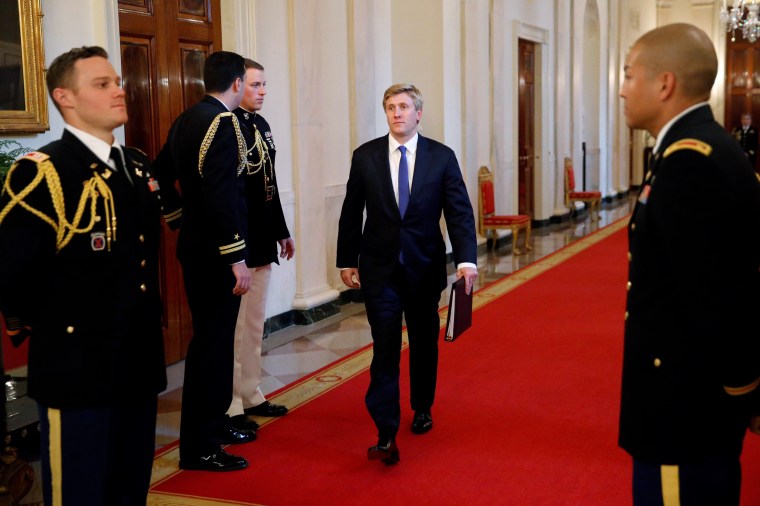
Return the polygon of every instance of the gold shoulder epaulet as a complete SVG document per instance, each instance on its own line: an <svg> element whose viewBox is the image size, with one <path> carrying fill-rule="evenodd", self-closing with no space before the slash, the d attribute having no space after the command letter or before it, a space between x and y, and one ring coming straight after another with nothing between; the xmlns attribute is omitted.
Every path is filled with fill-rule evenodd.
<svg viewBox="0 0 760 506"><path fill-rule="evenodd" d="M667 148L663 154L663 158L667 158L671 154L677 151L685 149L697 151L705 156L709 156L713 150L711 146L697 139L683 139L674 143Z"/></svg>
<svg viewBox="0 0 760 506"><path fill-rule="evenodd" d="M230 117L236 134L238 151L238 160L239 162L237 170L238 176L245 169L247 160L247 146L241 130L239 124L237 117L230 111L220 113L214 118L205 135L199 150L198 165L199 174L203 177L203 164L208 150L215 136L222 118L226 117Z"/></svg>
<svg viewBox="0 0 760 506"><path fill-rule="evenodd" d="M21 159L28 159L37 163L41 163L51 158L46 154L41 152L33 151L25 154Z"/></svg>

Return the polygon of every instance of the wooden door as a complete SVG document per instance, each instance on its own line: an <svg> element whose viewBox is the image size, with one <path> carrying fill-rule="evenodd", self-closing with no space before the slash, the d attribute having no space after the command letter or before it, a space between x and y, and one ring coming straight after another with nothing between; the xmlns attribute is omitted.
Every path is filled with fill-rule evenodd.
<svg viewBox="0 0 760 506"><path fill-rule="evenodd" d="M741 115L746 111L752 115L754 128L760 128L760 44L753 44L741 39L732 42L730 37L727 37L726 45L727 49L726 61L725 86L725 109L724 126L729 131L741 124ZM754 170L758 171L760 159L759 156Z"/></svg>
<svg viewBox="0 0 760 506"><path fill-rule="evenodd" d="M534 216L534 180L535 140L534 136L535 120L535 43L520 39L518 43L519 58L518 79L518 143L519 147L518 162L518 214Z"/></svg>
<svg viewBox="0 0 760 506"><path fill-rule="evenodd" d="M125 127L127 145L139 148L154 158L164 143L172 123L181 112L201 99L204 93L202 70L206 55L221 48L220 0L119 0L119 14L123 87L126 91L129 120ZM180 267L176 257L176 234L164 226L161 249L161 286L164 305L164 335L166 362L170 364L184 359L192 332L192 323L185 296Z"/></svg>

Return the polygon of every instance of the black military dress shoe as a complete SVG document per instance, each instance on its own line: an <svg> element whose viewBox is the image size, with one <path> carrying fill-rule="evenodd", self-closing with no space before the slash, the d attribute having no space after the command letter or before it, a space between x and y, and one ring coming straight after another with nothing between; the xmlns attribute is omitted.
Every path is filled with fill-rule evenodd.
<svg viewBox="0 0 760 506"><path fill-rule="evenodd" d="M378 460L387 465L395 464L400 460L398 447L394 439L383 439L381 438L375 446L368 448L367 454L368 460Z"/></svg>
<svg viewBox="0 0 760 506"><path fill-rule="evenodd" d="M242 457L229 454L222 449L210 455L191 459L181 459L179 465L180 469L187 470L197 470L221 472L239 470L248 467L248 461Z"/></svg>
<svg viewBox="0 0 760 506"><path fill-rule="evenodd" d="M257 436L256 432L252 430L238 430L233 427L229 426L221 430L218 438L221 444L239 444L251 442L256 440Z"/></svg>
<svg viewBox="0 0 760 506"><path fill-rule="evenodd" d="M416 434L423 434L431 430L433 425L432 417L430 411L416 411L413 418L412 427L412 432Z"/></svg>
<svg viewBox="0 0 760 506"><path fill-rule="evenodd" d="M229 417L229 422L230 426L239 431L245 431L243 430L253 431L257 431L260 427L256 421L249 418L248 415L242 414Z"/></svg>
<svg viewBox="0 0 760 506"><path fill-rule="evenodd" d="M252 416L275 417L283 416L288 413L288 408L282 405L273 404L268 401L266 401L256 406L244 409L244 414Z"/></svg>

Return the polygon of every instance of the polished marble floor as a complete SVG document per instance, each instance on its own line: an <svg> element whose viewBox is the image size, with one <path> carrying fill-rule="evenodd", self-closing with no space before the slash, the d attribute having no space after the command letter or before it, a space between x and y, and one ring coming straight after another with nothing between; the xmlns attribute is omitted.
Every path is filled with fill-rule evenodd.
<svg viewBox="0 0 760 506"><path fill-rule="evenodd" d="M274 392L322 368L371 343L371 335L362 304L350 303L343 306L340 314L308 326L294 326L269 335L264 341L262 390L266 395ZM591 220L587 213L581 213L577 218L533 230L532 239L533 250L522 255L512 255L511 240L500 240L498 249L484 249L478 259L479 274L476 289L498 280L627 215L632 207L633 199L625 198L603 205L599 220ZM178 439L179 428L184 362L168 367L169 387L160 397L156 442L157 449ZM441 296L441 305L447 304L448 292Z"/></svg>

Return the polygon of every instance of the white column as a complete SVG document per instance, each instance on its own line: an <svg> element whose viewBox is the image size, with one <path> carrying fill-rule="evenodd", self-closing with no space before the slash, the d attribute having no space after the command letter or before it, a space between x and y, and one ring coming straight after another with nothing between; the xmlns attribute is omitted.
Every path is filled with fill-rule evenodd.
<svg viewBox="0 0 760 506"><path fill-rule="evenodd" d="M339 104L331 95L342 82L345 87L345 75L333 75L338 70L333 66L342 64L345 72L346 44L336 42L345 39L345 4L338 3L340 12L332 12L336 2L303 0L288 0L288 8L291 79L290 83L292 148L295 201L295 234L298 239L295 259L297 267L296 290L292 305L295 310L306 310L337 300L339 293L328 284L327 265L334 265L334 259L326 259L327 228L336 226L326 221L324 184L329 173L326 169L331 162L341 161L345 163L347 149L346 130L336 131L330 129L338 123L348 124L348 108L326 107L326 104Z"/></svg>

